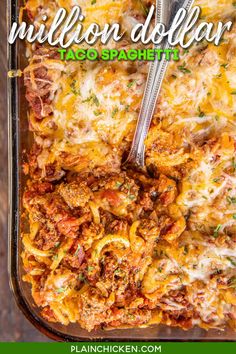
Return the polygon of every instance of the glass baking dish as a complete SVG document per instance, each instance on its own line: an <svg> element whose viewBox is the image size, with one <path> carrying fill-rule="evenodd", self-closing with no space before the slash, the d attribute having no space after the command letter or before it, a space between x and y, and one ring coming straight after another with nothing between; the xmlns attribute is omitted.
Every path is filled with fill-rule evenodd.
<svg viewBox="0 0 236 354"><path fill-rule="evenodd" d="M23 268L20 255L22 250L22 245L20 239L20 230L22 227L20 219L22 208L21 198L25 180L22 170L23 151L30 146L32 139L31 133L28 131L27 112L27 107L23 82L23 78L9 78L8 92L9 118L9 195L9 270L11 287L18 305L28 320L43 333L54 340L61 341L136 341L236 341L236 333L229 329L225 331L211 330L207 331L197 328L187 331L177 328L172 328L165 326L157 326L146 328L127 329L111 330L112 331L99 330L89 333L85 330L74 324L68 326L64 326L60 324L49 323L40 316L39 310L34 304L29 285L22 281ZM26 64L24 43L19 41L13 45L9 46L8 55L9 70L23 69ZM8 29L10 30L12 23L17 20L19 9L23 2L19 0L8 0Z"/></svg>

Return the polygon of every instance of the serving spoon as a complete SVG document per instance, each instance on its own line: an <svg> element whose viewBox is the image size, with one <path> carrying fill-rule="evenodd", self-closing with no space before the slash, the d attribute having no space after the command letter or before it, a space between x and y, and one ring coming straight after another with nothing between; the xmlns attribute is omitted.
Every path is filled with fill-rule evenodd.
<svg viewBox="0 0 236 354"><path fill-rule="evenodd" d="M152 118L163 81L169 62L164 57L159 61L155 60L150 65L149 71L146 84L143 98L137 124L131 147L128 157L123 166L125 167L129 166L140 169L145 169L145 142L150 126ZM156 23L163 23L168 30L171 26L176 14L181 7L188 11L193 4L194 0L156 0L156 17L155 19ZM161 47L156 45L154 49L169 49L173 48L168 43L166 39ZM180 34L181 28L176 32L176 37Z"/></svg>

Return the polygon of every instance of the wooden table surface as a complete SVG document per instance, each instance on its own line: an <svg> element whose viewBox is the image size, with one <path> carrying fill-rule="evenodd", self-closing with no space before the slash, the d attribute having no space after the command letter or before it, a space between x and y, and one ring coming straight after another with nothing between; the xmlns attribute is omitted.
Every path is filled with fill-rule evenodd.
<svg viewBox="0 0 236 354"><path fill-rule="evenodd" d="M10 290L7 269L7 214L8 210L7 191L7 181L8 177L7 164L8 155L7 146L7 89L6 85L7 73L7 67L6 50L7 46L6 11L6 0L0 0L0 11L1 15L0 24L0 235L1 239L0 258L0 342L42 342L49 341L49 339L42 335L24 318L24 316L17 307L14 300L13 295Z"/></svg>

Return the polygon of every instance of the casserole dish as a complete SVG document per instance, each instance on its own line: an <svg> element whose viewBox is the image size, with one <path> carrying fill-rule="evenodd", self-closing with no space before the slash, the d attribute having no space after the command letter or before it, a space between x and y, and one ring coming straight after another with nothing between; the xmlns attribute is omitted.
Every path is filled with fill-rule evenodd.
<svg viewBox="0 0 236 354"><path fill-rule="evenodd" d="M9 226L9 270L11 282L11 286L18 305L24 314L40 331L54 340L75 342L78 341L102 340L113 341L235 341L235 332L229 329L224 332L213 330L206 331L197 327L186 332L181 329L164 326L157 326L146 328L122 329L108 331L98 330L89 333L75 324L71 324L67 327L57 323L50 323L41 317L38 308L34 306L29 284L22 281L23 270L22 261L20 255L22 251L22 244L20 238L20 230L24 229L24 225L21 225L22 203L22 193L26 180L21 167L23 163L23 159L24 151L28 149L32 141L32 137L28 130L27 111L27 106L25 98L25 91L22 78L10 78L9 83L9 151L10 155L9 168L9 188L10 205ZM9 70L23 69L26 65L25 52L24 43L19 41L9 47L8 57L9 63ZM17 21L17 17L21 3L17 1L8 1L8 10L9 30L13 22Z"/></svg>

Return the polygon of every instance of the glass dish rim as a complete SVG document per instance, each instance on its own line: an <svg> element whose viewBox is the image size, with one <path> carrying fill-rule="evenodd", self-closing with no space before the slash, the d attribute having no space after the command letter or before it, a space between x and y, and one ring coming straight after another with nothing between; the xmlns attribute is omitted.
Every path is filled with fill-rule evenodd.
<svg viewBox="0 0 236 354"><path fill-rule="evenodd" d="M9 153L8 164L8 174L9 178L8 187L8 193L9 197L8 206L8 270L10 286L16 302L19 308L26 318L42 333L51 339L60 342L66 342L95 341L103 342L107 341L112 342L155 342L155 340L147 339L140 339L129 336L122 338L100 337L92 337L88 334L87 338L66 334L56 330L42 320L38 314L32 312L30 307L22 294L18 280L19 279L18 260L19 256L18 247L19 230L20 222L19 204L20 200L19 195L19 190L20 186L19 179L20 172L19 159L19 123L18 119L19 115L18 94L18 80L15 76L14 78L8 78L8 83L7 87L8 91L8 149ZM186 339L170 338L167 339L157 338L156 342L223 342L236 342L236 339L196 338L190 338L187 330L186 332ZM7 0L7 28L9 32L13 22L17 21L19 2L18 0ZM8 44L7 54L8 68L12 70L17 69L17 61L18 41L11 45Z"/></svg>

